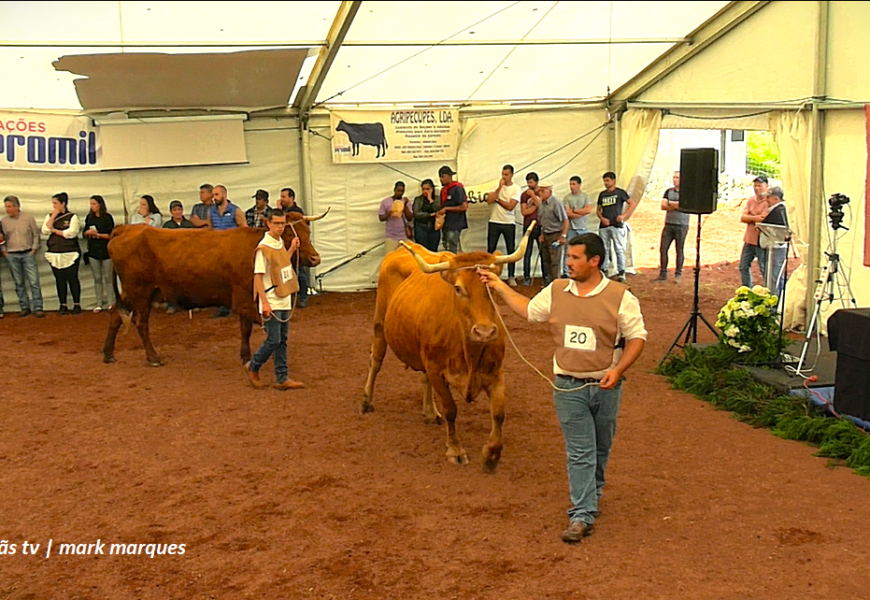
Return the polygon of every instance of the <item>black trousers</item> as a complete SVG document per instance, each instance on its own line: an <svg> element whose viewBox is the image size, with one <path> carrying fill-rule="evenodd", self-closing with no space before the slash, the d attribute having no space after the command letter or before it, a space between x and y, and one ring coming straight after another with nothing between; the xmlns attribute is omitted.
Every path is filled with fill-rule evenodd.
<svg viewBox="0 0 870 600"><path fill-rule="evenodd" d="M516 228L515 224L504 224L488 222L487 248L487 252L491 254L496 250L500 236L504 236L507 254L512 254L516 249ZM508 263L508 277L515 277L515 263Z"/></svg>
<svg viewBox="0 0 870 600"><path fill-rule="evenodd" d="M69 267L62 269L51 268L55 281L60 305L65 306L67 303L67 297L68 289L72 296L73 304L80 304L81 286L78 273L79 269L80 259L76 259L76 261Z"/></svg>

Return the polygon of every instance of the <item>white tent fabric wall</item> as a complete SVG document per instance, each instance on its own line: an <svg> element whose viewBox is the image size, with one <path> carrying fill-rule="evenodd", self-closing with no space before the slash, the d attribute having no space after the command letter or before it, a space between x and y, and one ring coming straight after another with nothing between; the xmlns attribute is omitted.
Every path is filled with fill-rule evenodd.
<svg viewBox="0 0 870 600"><path fill-rule="evenodd" d="M259 188L269 190L273 207L282 187L299 189L298 132L294 119L255 119L246 124L246 142L250 164L200 167L187 167L80 173L61 173L26 171L4 171L2 195L15 194L21 199L23 211L34 215L39 225L51 209L50 197L63 190L71 196L70 207L83 220L88 212L88 198L94 194L103 195L117 225L125 223L125 216L136 212L142 194L151 194L165 218L169 218L168 204L172 199L183 201L186 215L199 200L198 191L202 183L221 184L227 186L231 200L244 210L253 205L252 195ZM45 244L36 259L40 269L40 281L47 310L56 310L57 296L51 271L43 256ZM82 301L85 308L94 306L93 281L89 269L80 264L79 278L82 284ZM2 282L7 312L18 311L18 302L8 269L3 265Z"/></svg>
<svg viewBox="0 0 870 600"><path fill-rule="evenodd" d="M482 113L462 115L463 128L473 129L460 146L458 164L448 164L458 171L457 179L469 186L497 180L504 164L513 164L517 171L515 181L523 187L525 174L533 170L556 183L554 192L558 198L567 193L569 177L577 173L589 182L588 193L593 196L601 189L600 174L607 170L607 132L597 132L608 120L603 109L577 109L573 110L539 110L496 116ZM331 208L328 218L318 222L315 234L323 262L317 271L322 273L355 256L376 246L384 240L384 225L377 218L378 203L391 194L395 181L404 180L408 198L419 194L419 182L430 177L439 188L437 170L444 162L398 163L388 166L374 164L334 165L331 158L331 146L325 136L329 135L327 118L319 117L312 121L312 129L318 133L311 141L311 169L314 181L313 207L316 213ZM383 248L378 248L323 277L322 281L324 290L343 291L366 289L376 286L378 269L383 256ZM490 209L487 205L471 204L468 213L469 229L461 236L464 251L486 250L486 235ZM517 221L521 226L522 218L517 208ZM499 250L506 251L502 242Z"/></svg>

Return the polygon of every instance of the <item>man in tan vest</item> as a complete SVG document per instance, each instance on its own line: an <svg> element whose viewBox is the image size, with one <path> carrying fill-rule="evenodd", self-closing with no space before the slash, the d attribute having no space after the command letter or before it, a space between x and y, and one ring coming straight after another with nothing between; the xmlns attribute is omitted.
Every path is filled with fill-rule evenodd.
<svg viewBox="0 0 870 600"><path fill-rule="evenodd" d="M293 293L299 290L299 285L292 266L292 258L299 246L299 239L294 237L289 249L285 249L282 235L286 225L286 217L281 209L267 209L267 223L268 229L256 250L254 262L254 288L267 337L263 344L250 361L244 365L245 372L254 388L261 389L266 387L259 377L259 371L269 357L273 356L276 380L275 389L283 390L303 388L302 383L288 379L287 350L287 341Z"/></svg>
<svg viewBox="0 0 870 600"><path fill-rule="evenodd" d="M554 403L565 441L569 484L572 507L568 510L569 526L562 534L563 541L573 543L592 533L605 480L604 474L615 432L622 390L623 374L641 354L647 335L637 298L630 293L625 285L604 278L600 269L606 252L603 243L596 234L586 233L569 240L567 259L569 279L558 279L531 299L512 290L492 272L480 270L480 277L516 313L532 322L545 322L549 324L556 346L553 365L555 376Z"/></svg>

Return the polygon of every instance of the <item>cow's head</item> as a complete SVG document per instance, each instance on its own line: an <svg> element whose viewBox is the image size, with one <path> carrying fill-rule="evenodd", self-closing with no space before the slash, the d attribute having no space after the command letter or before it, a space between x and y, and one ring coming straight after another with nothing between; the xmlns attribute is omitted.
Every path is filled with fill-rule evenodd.
<svg viewBox="0 0 870 600"><path fill-rule="evenodd" d="M464 322L469 342L477 343L492 343L499 339L500 331L497 322L496 308L485 285L481 281L477 272L478 268L488 269L500 275L504 264L517 262L524 256L531 231L535 227L533 222L527 230L516 251L509 255L491 254L484 252L476 252L460 254L440 263L432 264L427 263L408 245L402 244L414 257L423 272L428 273L439 273L442 279L453 287L457 312Z"/></svg>
<svg viewBox="0 0 870 600"><path fill-rule="evenodd" d="M318 266L322 260L311 242L310 230L309 223L324 218L329 211L329 209L319 216L304 216L296 212L286 213L287 225L284 230L283 237L285 247L289 247L291 242L294 237L298 237L300 241L298 252L300 263L305 266Z"/></svg>

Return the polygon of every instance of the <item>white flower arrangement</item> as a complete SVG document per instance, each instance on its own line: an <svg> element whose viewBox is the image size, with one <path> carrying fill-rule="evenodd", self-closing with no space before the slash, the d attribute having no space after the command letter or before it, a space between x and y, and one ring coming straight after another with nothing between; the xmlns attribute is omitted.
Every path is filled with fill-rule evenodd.
<svg viewBox="0 0 870 600"><path fill-rule="evenodd" d="M751 362L769 362L776 357L782 347L776 319L772 309L778 304L778 298L765 287L758 285L751 289L743 285L737 289L734 297L723 306L719 313L716 325L721 331L720 342L737 349L738 353L751 355Z"/></svg>

